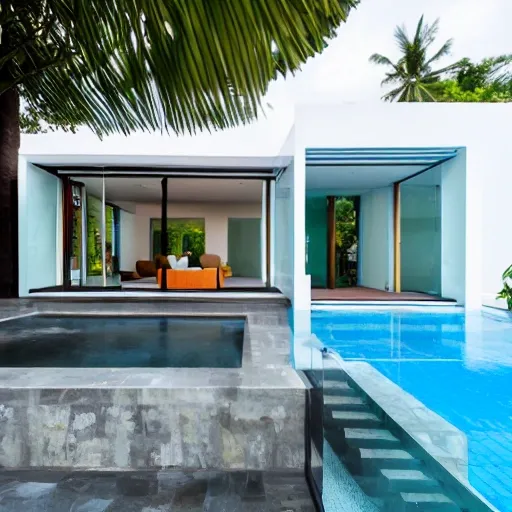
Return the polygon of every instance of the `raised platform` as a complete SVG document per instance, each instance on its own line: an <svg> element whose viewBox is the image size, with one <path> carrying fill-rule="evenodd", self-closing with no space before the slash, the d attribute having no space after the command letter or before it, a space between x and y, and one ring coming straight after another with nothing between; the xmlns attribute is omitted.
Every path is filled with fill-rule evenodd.
<svg viewBox="0 0 512 512"><path fill-rule="evenodd" d="M346 287L348 288L322 289L313 288L311 291L311 297L312 301L367 301L371 302L376 301L427 301L425 302L443 300L438 297L422 293L406 292L398 293L390 292L364 287Z"/></svg>
<svg viewBox="0 0 512 512"><path fill-rule="evenodd" d="M304 428L306 386L290 365L290 334L286 302L280 299L262 304L244 300L230 302L191 302L160 300L152 302L140 298L129 301L113 297L109 302L77 299L43 300L5 304L8 316L28 314L93 315L101 321L101 315L210 316L246 316L242 369L175 368L63 368L0 368L0 465L8 468L143 469L168 466L195 469L258 470L303 469L305 462Z"/></svg>

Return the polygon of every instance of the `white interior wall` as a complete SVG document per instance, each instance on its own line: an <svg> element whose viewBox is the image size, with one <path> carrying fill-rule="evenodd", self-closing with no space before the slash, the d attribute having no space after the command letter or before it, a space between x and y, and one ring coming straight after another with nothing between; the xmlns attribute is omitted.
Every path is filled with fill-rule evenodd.
<svg viewBox="0 0 512 512"><path fill-rule="evenodd" d="M58 263L62 261L57 255L57 250L60 244L57 234L59 226L62 226L62 211L57 207L60 203L59 196L61 189L59 179L20 158L18 176L19 212L19 293L21 297L27 296L30 289L41 288L55 286L61 282L62 276Z"/></svg>
<svg viewBox="0 0 512 512"><path fill-rule="evenodd" d="M466 159L465 150L460 150L460 154L454 159L447 162L441 166L441 293L443 297L457 300L460 304L464 304L466 300L465 286L466 264Z"/></svg>
<svg viewBox="0 0 512 512"><path fill-rule="evenodd" d="M392 217L393 203L393 192L392 187L388 187L370 191L361 195L360 216L361 251L360 249L361 268L360 285L381 290L391 289L393 280L390 262L390 239L392 232L392 225L390 225L390 214Z"/></svg>
<svg viewBox="0 0 512 512"><path fill-rule="evenodd" d="M205 218L205 248L206 252L219 255L224 262L228 259L228 218L261 218L261 203L233 203L229 204L221 203L189 203L183 204L169 203L167 210L168 218ZM154 218L159 219L161 215L161 207L157 204L137 204L135 208L135 233L136 243L134 249L134 256L130 261L145 260L150 259L150 219ZM121 230L121 240L123 240L123 234ZM130 270L128 267L122 270Z"/></svg>
<svg viewBox="0 0 512 512"><path fill-rule="evenodd" d="M136 255L138 251L138 240L136 228L136 215L125 210L121 209L120 212L120 255L119 262L121 270L131 270L135 269L136 260Z"/></svg>

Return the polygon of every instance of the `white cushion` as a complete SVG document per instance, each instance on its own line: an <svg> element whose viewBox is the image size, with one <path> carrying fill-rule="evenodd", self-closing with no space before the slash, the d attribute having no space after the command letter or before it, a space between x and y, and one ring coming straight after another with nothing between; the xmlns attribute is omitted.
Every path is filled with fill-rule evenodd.
<svg viewBox="0 0 512 512"><path fill-rule="evenodd" d="M177 268L177 260L175 255L168 255L167 259L172 270Z"/></svg>
<svg viewBox="0 0 512 512"><path fill-rule="evenodd" d="M177 263L176 265L176 269L187 269L188 267L188 256L183 256L185 257L180 258Z"/></svg>

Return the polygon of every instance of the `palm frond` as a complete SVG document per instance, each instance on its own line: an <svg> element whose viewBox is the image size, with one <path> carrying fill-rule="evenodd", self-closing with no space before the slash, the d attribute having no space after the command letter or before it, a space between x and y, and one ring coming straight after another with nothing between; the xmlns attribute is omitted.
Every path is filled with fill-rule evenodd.
<svg viewBox="0 0 512 512"><path fill-rule="evenodd" d="M448 39L443 45L426 63L427 66L429 66L441 58L446 56L450 54L452 46L453 46L453 39Z"/></svg>
<svg viewBox="0 0 512 512"><path fill-rule="evenodd" d="M214 2L210 0L117 0L113 2L102 0L28 0L20 1L4 0L17 8L16 15L8 27L13 53L2 65L0 92L21 84L29 106L43 105L76 124L86 124L100 134L116 132L129 133L135 130L170 130L178 133L225 128L248 122L258 116L261 100L277 70L282 74L295 73L308 58L322 51L358 0L324 0L318 3L307 0L263 0ZM34 30L42 21L44 26L38 36Z"/></svg>

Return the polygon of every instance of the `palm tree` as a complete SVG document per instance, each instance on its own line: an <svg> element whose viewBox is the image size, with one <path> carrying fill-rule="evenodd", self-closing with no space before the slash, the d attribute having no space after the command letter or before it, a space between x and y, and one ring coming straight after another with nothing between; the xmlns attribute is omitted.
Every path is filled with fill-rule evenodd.
<svg viewBox="0 0 512 512"><path fill-rule="evenodd" d="M179 133L221 129L248 122L257 117L261 99L275 75L293 73L310 57L321 51L359 0L324 0L318 3L307 0L193 0L0 0L0 296L15 295L16 278L13 264L16 252L16 185L19 142L19 97L21 93L28 109L54 124L87 125L100 136L116 132L127 134L137 130L173 131Z"/></svg>
<svg viewBox="0 0 512 512"><path fill-rule="evenodd" d="M373 54L370 58L370 62L392 68L386 74L386 78L382 81L382 85L397 85L394 89L382 96L385 101L412 102L436 101L435 92L435 85L440 79L441 75L457 68L460 63L455 63L449 66L435 70L431 68L439 60L449 54L453 43L452 39L445 42L438 51L431 56L428 55L430 47L434 43L439 27L439 19L431 25L425 23L422 15L417 25L414 38L410 39L404 26L397 26L394 35L398 46L402 53L402 57L395 64L387 57L380 54Z"/></svg>

